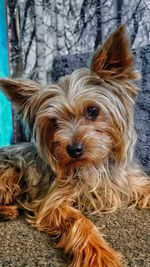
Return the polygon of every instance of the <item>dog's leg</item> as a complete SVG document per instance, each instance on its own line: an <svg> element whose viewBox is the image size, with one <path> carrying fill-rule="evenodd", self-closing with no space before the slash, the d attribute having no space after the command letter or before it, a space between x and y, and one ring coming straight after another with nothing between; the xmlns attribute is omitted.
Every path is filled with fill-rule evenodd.
<svg viewBox="0 0 150 267"><path fill-rule="evenodd" d="M130 186L130 191L136 206L140 208L150 208L150 177L146 176L146 175L140 168L136 167L131 169L129 169L127 173Z"/></svg>
<svg viewBox="0 0 150 267"><path fill-rule="evenodd" d="M85 267L99 267L110 266L115 267L122 266L120 259L119 254L109 247L96 227L91 221L86 218L76 210L70 206L62 205L62 209L61 211L63 214L62 223L65 227L66 230L62 229L62 233L60 241L58 245L59 248L64 248L66 252L71 253L74 255L72 267L78 267L82 266ZM65 214L65 219L64 217Z"/></svg>
<svg viewBox="0 0 150 267"><path fill-rule="evenodd" d="M20 193L19 181L20 179L20 173L13 167L8 167L7 169L1 170L0 175L0 204L1 202L0 209L0 220L14 219L15 218L18 216L17 206L13 205L11 205L15 199Z"/></svg>
<svg viewBox="0 0 150 267"><path fill-rule="evenodd" d="M121 259L120 255L111 248L109 246L105 241L94 224L77 210L73 208L62 194L62 188L54 192L49 196L45 202L41 203L41 206L35 215L35 219L34 224L39 230L48 232L50 234L60 238L60 240L57 246L59 248L63 248L66 253L70 253L73 257L73 262L72 266L75 267L122 267Z"/></svg>

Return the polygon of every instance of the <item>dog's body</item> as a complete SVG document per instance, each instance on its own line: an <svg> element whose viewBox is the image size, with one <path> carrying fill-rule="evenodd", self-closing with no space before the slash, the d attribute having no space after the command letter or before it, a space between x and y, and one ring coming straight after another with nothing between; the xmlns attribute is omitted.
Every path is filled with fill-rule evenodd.
<svg viewBox="0 0 150 267"><path fill-rule="evenodd" d="M6 181L6 171L10 169L15 175L15 179L17 179L17 185L19 182L19 187L17 186L10 190L14 190L13 195L7 190L0 195L0 202L7 201L8 203L12 202L15 203L19 201L23 204L28 203L32 203L32 201L40 197L44 197L54 180L54 175L52 171L48 165L38 156L37 151L33 143L23 143L18 145L10 146L0 149L0 165L1 185L1 189L3 184L8 184L11 188L12 184L9 184L9 181ZM5 218L7 219L7 215ZM3 175L4 172L4 177ZM10 168L11 165L11 169Z"/></svg>
<svg viewBox="0 0 150 267"><path fill-rule="evenodd" d="M32 212L33 216L28 220L40 230L45 231L60 238L58 246L73 255L73 267L117 267L122 266L121 259L118 253L112 250L104 240L92 222L82 215L81 211L88 210L105 211L109 212L123 206L137 206L145 208L150 206L150 182L148 178L134 160L134 145L136 141L136 136L133 119L134 99L137 94L137 89L133 82L138 76L133 67L133 58L129 50L128 41L123 26L118 31L111 35L102 48L95 53L92 60L91 70L85 69L76 70L72 74L62 78L57 85L51 85L41 89L39 85L30 81L1 79L0 84L7 95L15 104L24 123L32 135L33 143L5 148L0 150L0 198L1 202L0 211L1 216L7 218L15 218L18 214L17 207L24 207L26 211Z"/></svg>

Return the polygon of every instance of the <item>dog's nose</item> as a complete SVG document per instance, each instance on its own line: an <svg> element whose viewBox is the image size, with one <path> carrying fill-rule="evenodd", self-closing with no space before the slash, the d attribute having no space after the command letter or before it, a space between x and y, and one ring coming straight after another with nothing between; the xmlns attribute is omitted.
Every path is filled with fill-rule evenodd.
<svg viewBox="0 0 150 267"><path fill-rule="evenodd" d="M73 158L79 158L82 154L83 156L84 150L84 145L80 143L76 143L78 144L68 145L67 148L67 152L69 155L70 156Z"/></svg>

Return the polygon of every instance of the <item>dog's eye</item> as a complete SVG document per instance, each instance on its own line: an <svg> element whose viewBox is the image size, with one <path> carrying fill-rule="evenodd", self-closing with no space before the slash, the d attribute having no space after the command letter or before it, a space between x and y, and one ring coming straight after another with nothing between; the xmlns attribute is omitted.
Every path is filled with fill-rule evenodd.
<svg viewBox="0 0 150 267"><path fill-rule="evenodd" d="M58 128L58 123L57 119L53 118L54 119L51 119L52 126L55 128Z"/></svg>
<svg viewBox="0 0 150 267"><path fill-rule="evenodd" d="M85 117L88 119L92 119L90 120L94 119L93 120L97 118L99 114L99 109L97 107L91 106L89 108L88 106L86 110Z"/></svg>

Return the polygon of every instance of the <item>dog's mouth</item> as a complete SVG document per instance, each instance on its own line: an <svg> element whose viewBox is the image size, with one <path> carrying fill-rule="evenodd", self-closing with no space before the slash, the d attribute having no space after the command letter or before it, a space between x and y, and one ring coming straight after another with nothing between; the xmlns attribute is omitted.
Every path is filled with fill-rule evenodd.
<svg viewBox="0 0 150 267"><path fill-rule="evenodd" d="M98 157L96 158L88 155L88 157L85 156L87 155L82 155L81 157L77 158L65 157L60 159L56 157L58 164L61 168L71 169L71 170L86 166L86 167L92 165L99 166L105 157Z"/></svg>
<svg viewBox="0 0 150 267"><path fill-rule="evenodd" d="M71 159L66 165L66 167L73 169L76 169L85 165L88 163L86 159L81 158L79 159Z"/></svg>
<svg viewBox="0 0 150 267"><path fill-rule="evenodd" d="M85 166L88 167L88 166L92 166L94 165L95 167L99 167L101 165L102 161L103 160L98 159L97 161L95 160L89 159L91 160L84 158L74 160L76 159L73 160L70 160L65 166L66 168L74 170L72 169L78 169Z"/></svg>

